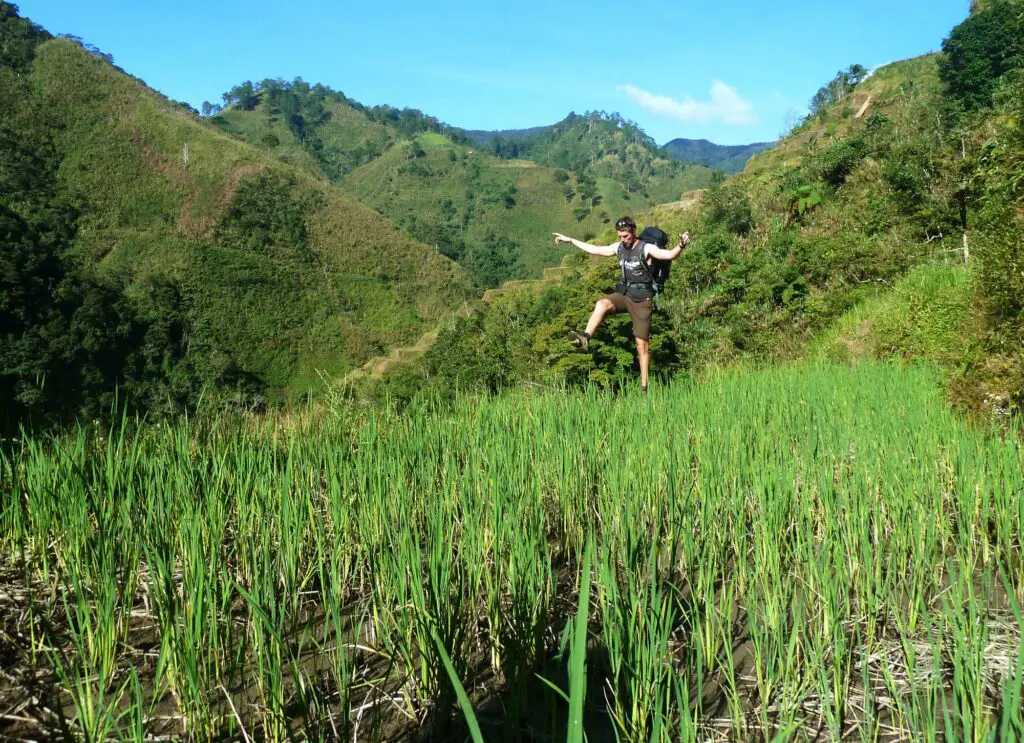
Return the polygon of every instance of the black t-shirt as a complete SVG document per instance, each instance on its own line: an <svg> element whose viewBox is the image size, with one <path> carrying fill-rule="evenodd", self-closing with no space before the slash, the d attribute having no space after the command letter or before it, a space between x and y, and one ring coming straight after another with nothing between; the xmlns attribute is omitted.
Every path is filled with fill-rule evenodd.
<svg viewBox="0 0 1024 743"><path fill-rule="evenodd" d="M651 298L655 294L649 273L645 270L644 263L647 259L647 244L637 240L630 249L626 249L622 243L618 243L617 254L620 264L620 269L622 277L627 284L641 284L645 286L633 286L626 289L626 294L633 299L644 299Z"/></svg>

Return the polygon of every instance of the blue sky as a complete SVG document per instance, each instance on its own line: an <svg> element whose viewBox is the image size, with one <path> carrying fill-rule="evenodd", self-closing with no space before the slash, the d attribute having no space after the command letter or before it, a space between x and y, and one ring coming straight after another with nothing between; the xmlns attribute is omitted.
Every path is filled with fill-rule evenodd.
<svg viewBox="0 0 1024 743"><path fill-rule="evenodd" d="M868 68L938 50L951 29L967 16L969 0L862 0L856 3L767 3L748 0L637 2L559 2L524 0L516 4L469 2L270 2L266 0L181 0L173 3L160 0L20 0L21 13L55 33L73 34L113 55L117 64L164 94L199 107L204 100L218 102L222 93L241 81L278 77L324 83L363 103L415 107L456 126L474 129L521 128L557 122L570 111L613 110L636 122L660 144L676 137L705 138L725 145L772 140L785 129L787 120L805 112L812 94L839 71L856 62Z"/></svg>

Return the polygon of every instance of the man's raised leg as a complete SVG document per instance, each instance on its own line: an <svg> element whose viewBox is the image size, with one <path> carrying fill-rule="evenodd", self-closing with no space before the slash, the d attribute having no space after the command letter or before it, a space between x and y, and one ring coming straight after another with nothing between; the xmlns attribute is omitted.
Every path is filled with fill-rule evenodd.
<svg viewBox="0 0 1024 743"><path fill-rule="evenodd" d="M592 336L600 325L607 313L613 310L614 306L612 302L606 298L601 298L595 305L594 310L588 323L585 331L588 336Z"/></svg>
<svg viewBox="0 0 1024 743"><path fill-rule="evenodd" d="M580 333L576 331L569 331L568 338L571 344L587 351L589 347L589 342L591 338L608 312L614 311L615 307L613 303L606 298L598 300L588 323L584 333Z"/></svg>

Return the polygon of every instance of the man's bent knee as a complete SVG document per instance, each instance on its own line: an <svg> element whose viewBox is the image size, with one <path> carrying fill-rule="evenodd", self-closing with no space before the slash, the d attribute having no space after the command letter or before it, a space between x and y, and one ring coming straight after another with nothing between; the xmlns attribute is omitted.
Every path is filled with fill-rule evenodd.
<svg viewBox="0 0 1024 743"><path fill-rule="evenodd" d="M610 311L614 310L614 305L609 299L603 298L598 300L594 308L606 313Z"/></svg>

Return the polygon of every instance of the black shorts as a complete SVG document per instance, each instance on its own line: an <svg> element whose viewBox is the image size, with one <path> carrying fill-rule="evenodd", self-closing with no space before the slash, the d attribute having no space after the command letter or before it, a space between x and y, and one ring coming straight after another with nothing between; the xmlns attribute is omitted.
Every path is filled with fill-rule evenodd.
<svg viewBox="0 0 1024 743"><path fill-rule="evenodd" d="M604 297L614 306L614 313L628 311L632 321L634 337L640 340L649 340L651 320L653 309L653 303L651 298L639 299L633 299L623 293L614 293Z"/></svg>

